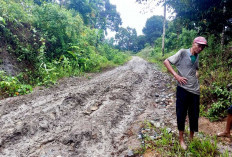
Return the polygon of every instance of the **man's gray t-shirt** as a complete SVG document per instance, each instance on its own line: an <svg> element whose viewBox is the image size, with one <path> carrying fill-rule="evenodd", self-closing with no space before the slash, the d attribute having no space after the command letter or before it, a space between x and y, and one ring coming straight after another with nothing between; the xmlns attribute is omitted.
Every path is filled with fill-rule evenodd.
<svg viewBox="0 0 232 157"><path fill-rule="evenodd" d="M179 86L185 89L190 92L195 94L200 95L199 84L198 79L196 75L196 69L197 71L199 66L198 55L197 56L196 60L193 64L191 61L190 54L191 56L190 49L182 49L172 56L171 55L168 59L170 63L176 66L179 75L188 79L186 84L181 85L177 80L178 87Z"/></svg>

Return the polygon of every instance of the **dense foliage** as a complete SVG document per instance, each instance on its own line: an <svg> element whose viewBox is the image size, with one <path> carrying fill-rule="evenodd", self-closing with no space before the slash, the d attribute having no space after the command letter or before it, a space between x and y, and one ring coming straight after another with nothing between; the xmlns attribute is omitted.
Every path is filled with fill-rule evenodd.
<svg viewBox="0 0 232 157"><path fill-rule="evenodd" d="M117 31L114 39L113 40L114 44L115 42L115 47L121 50L124 50L133 51L133 53L137 53L138 52L144 48L146 43L147 44L154 45L154 41L162 35L163 27L163 16L153 16L149 18L148 18L146 22L145 26L142 31L143 31L144 35L137 36L137 33L135 29L133 28L128 27L126 28L120 27L118 31Z"/></svg>
<svg viewBox="0 0 232 157"><path fill-rule="evenodd" d="M183 26L189 29L194 29L198 31L198 33L206 35L214 34L215 36L220 37L220 34L224 31L223 35L223 39L227 42L231 41L232 35L231 31L232 23L232 1L230 0L206 0L202 1L198 0L136 0L137 2L142 3L150 1L154 1L157 2L157 5L161 5L165 2L168 7L173 9L173 13L174 11L176 15L176 20L180 21Z"/></svg>
<svg viewBox="0 0 232 157"><path fill-rule="evenodd" d="M137 43L136 38L137 40L137 35L136 30L129 27L125 28L119 28L119 31L117 32L115 36L115 40L117 44L117 48L121 49L122 50L127 50L136 51L137 49Z"/></svg>
<svg viewBox="0 0 232 157"><path fill-rule="evenodd" d="M121 19L119 14L116 10L116 6L111 4L109 0L90 0L92 1L86 0L66 0L64 5L68 7L67 8L76 10L76 11L82 15L85 23L94 28L102 29L106 31L108 29L112 30L113 31L118 31L120 25L122 24Z"/></svg>
<svg viewBox="0 0 232 157"><path fill-rule="evenodd" d="M104 29L107 28L117 29L118 26L121 20L119 14L112 15L119 21L115 23L113 17L106 16L104 20L106 23L100 26L100 21L98 20L92 21L94 25L99 25L99 27L91 27L92 23L84 23L85 19L84 15L88 15L95 11L99 14L103 12L106 13L112 7L115 9L108 1L100 0L95 3L86 1L80 1L80 4L85 3L84 5L88 8L89 7L91 12L85 13L82 12L76 8L68 9L71 3L75 1L68 1L65 4L52 1L36 1L28 0L24 1L12 0L0 0L0 38L1 52L7 53L16 57L18 62L24 62L24 69L16 76L7 76L5 72L1 71L0 78L1 82L0 87L0 97L12 96L16 95L25 94L31 91L33 85L48 85L56 82L60 77L78 75L83 72L94 71L98 71L103 68L109 66L113 66L124 63L128 59L128 55L112 48L112 47L104 43ZM97 6L97 2L102 4ZM108 10L103 8L105 7L109 9Z"/></svg>
<svg viewBox="0 0 232 157"><path fill-rule="evenodd" d="M161 36L163 31L163 18L164 20L163 16L153 16L148 19L147 19L144 29L143 27L143 32L145 35L147 40L146 40L149 44L153 45L155 40Z"/></svg>

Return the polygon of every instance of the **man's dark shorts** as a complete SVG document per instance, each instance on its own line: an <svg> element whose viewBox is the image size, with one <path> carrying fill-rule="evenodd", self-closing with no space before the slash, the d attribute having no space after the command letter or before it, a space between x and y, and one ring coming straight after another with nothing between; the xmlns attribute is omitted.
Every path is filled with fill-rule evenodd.
<svg viewBox="0 0 232 157"><path fill-rule="evenodd" d="M232 104L228 109L228 113L231 114L232 114Z"/></svg>
<svg viewBox="0 0 232 157"><path fill-rule="evenodd" d="M177 86L176 101L176 112L177 118L178 130L183 131L184 131L185 127L185 122L187 114L188 114L189 119L190 131L192 131L197 132L198 130L199 109L200 100L200 96L187 91L184 88Z"/></svg>

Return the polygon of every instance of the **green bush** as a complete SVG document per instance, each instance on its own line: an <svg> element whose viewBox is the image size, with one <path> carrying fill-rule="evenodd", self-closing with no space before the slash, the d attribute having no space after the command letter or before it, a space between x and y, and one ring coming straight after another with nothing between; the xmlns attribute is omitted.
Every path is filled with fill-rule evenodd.
<svg viewBox="0 0 232 157"><path fill-rule="evenodd" d="M232 103L232 91L231 89L229 90L225 88L220 87L214 84L212 86L211 93L215 95L217 101L213 103L212 103L211 107L208 111L208 115L207 115L210 119L211 120L217 120L221 117L223 117L227 115L227 113L226 111L228 108Z"/></svg>
<svg viewBox="0 0 232 157"><path fill-rule="evenodd" d="M32 23L33 19L33 16L31 11L33 8L33 3L32 3L28 0L21 1L19 2L12 0L0 0L0 16L5 19L6 23L8 22L15 23L19 23L17 24L24 23Z"/></svg>
<svg viewBox="0 0 232 157"><path fill-rule="evenodd" d="M203 53L201 53L200 58L200 81L202 85L201 88L201 94L202 92L201 101L201 105L203 105L207 114L206 114L210 119L211 120L217 120L221 118L222 117L226 116L227 112L226 111L228 107L228 106L232 104L231 97L231 89L232 71L231 67L232 67L231 61L232 51L229 49L232 44L228 44L222 52L222 50L220 44L219 42L218 44L218 39L217 39L213 35L209 36L208 41L209 47L205 49Z"/></svg>
<svg viewBox="0 0 232 157"><path fill-rule="evenodd" d="M59 6L58 4L48 3L44 3L40 6L36 6L33 11L34 15L34 22L33 24L40 33L43 34L46 43L46 47L45 51L50 53L46 53L46 58L47 56L50 61L54 58L58 58L67 51L70 46L75 45L78 43L80 36L81 32L83 32L84 27L83 22L80 16L78 15L77 14L74 18L72 11L69 11L64 8Z"/></svg>
<svg viewBox="0 0 232 157"><path fill-rule="evenodd" d="M182 48L186 48L186 49L191 47L193 40L197 35L197 32L193 30L188 30L184 28L183 28L181 33L179 35L173 32L171 32L167 31L167 34L165 40L165 53L169 53L173 51L177 51ZM154 48L155 53L159 54L162 50L162 36L155 41Z"/></svg>
<svg viewBox="0 0 232 157"><path fill-rule="evenodd" d="M17 77L11 77L6 75L4 71L0 71L0 97L13 96L15 96L27 94L31 92L32 91L32 87L29 85L21 84L18 79Z"/></svg>

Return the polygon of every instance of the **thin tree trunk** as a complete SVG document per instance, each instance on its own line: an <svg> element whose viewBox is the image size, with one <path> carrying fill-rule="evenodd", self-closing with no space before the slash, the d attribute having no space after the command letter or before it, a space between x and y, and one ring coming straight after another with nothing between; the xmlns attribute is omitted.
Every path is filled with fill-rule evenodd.
<svg viewBox="0 0 232 157"><path fill-rule="evenodd" d="M224 37L225 31L225 26L223 23L223 27L221 37L221 49L223 52L224 48L224 41L225 35ZM226 0L224 0L223 13L223 17L226 11L226 5L225 7Z"/></svg>
<svg viewBox="0 0 232 157"><path fill-rule="evenodd" d="M165 35L166 29L165 31L166 19L166 0L164 0L164 17L163 26L163 30L162 43L162 56L164 56L165 42Z"/></svg>
<svg viewBox="0 0 232 157"><path fill-rule="evenodd" d="M225 30L225 26L223 24L223 28L221 36L221 47L223 51L224 45L224 36Z"/></svg>

